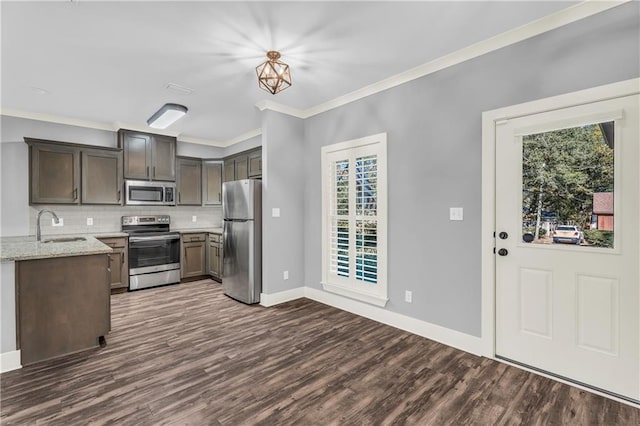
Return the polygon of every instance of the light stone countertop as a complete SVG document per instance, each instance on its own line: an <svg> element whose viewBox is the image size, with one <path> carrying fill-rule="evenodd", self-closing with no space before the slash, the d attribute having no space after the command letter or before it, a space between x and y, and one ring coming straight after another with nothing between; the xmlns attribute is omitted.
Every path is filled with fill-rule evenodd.
<svg viewBox="0 0 640 426"><path fill-rule="evenodd" d="M97 240L94 236L85 234L73 234L71 235L53 235L43 236L40 242L36 241L35 236L5 237L0 238L0 261L4 262L40 259L48 258L77 256L110 253L114 250ZM84 237L85 241L61 242L54 242L46 243L47 240L68 237Z"/></svg>
<svg viewBox="0 0 640 426"><path fill-rule="evenodd" d="M172 231L178 232L182 234L203 233L207 233L222 234L223 232L223 228L196 228L192 229L172 229Z"/></svg>

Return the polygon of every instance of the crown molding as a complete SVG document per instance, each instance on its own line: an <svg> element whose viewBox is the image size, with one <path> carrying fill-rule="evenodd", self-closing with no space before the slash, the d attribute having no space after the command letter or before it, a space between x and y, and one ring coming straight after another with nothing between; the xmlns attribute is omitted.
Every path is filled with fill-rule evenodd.
<svg viewBox="0 0 640 426"><path fill-rule="evenodd" d="M587 0L484 40L451 53L424 64L395 75L357 90L304 110L297 109L289 106L266 100L258 102L256 106L262 111L266 109L305 119L400 85L500 49L608 10L633 0Z"/></svg>
<svg viewBox="0 0 640 426"><path fill-rule="evenodd" d="M278 112L295 117L304 119L309 117L306 111L268 100L262 100L255 104L255 105L260 111L269 110Z"/></svg>
<svg viewBox="0 0 640 426"><path fill-rule="evenodd" d="M452 53L336 98L304 110L268 100L262 100L254 105L261 111L269 110L304 119L314 116L433 73L544 33L600 13L633 0L587 0L562 10L469 46ZM53 115L9 109L0 109L0 115L10 116L48 122L109 131L116 131L121 128L149 132L149 128L116 122L110 123L75 119ZM176 137L183 142L192 143L224 148L262 134L261 129L255 129L223 142L185 136L181 136L174 132L152 132Z"/></svg>
<svg viewBox="0 0 640 426"><path fill-rule="evenodd" d="M15 117L40 121L75 126L100 130L113 131L117 130L114 125L106 122L102 122L83 120L54 115L4 108L0 110L0 115Z"/></svg>
<svg viewBox="0 0 640 426"><path fill-rule="evenodd" d="M228 147L241 142L248 140L257 136L263 135L262 134L262 128L258 128L244 133L238 136L223 143L222 147Z"/></svg>

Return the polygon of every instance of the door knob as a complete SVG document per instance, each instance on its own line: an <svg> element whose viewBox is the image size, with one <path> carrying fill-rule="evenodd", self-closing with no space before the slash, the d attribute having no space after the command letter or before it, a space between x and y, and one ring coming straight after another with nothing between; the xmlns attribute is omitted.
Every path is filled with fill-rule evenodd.
<svg viewBox="0 0 640 426"><path fill-rule="evenodd" d="M503 231L499 233L499 238L504 240L508 238L508 233Z"/></svg>
<svg viewBox="0 0 640 426"><path fill-rule="evenodd" d="M498 250L498 254L501 256L507 256L508 254L508 250L504 248L502 248Z"/></svg>

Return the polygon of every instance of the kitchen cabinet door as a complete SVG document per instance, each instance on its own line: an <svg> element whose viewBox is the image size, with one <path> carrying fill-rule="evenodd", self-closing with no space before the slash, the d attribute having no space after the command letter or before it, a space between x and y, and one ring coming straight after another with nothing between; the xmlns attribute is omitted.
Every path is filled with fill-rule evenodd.
<svg viewBox="0 0 640 426"><path fill-rule="evenodd" d="M181 261L181 278L186 278L202 276L207 274L206 255L206 234L183 234L181 237L182 246Z"/></svg>
<svg viewBox="0 0 640 426"><path fill-rule="evenodd" d="M248 156L245 155L235 158L235 180L248 179L249 175L248 174Z"/></svg>
<svg viewBox="0 0 640 426"><path fill-rule="evenodd" d="M122 205L122 152L113 150L82 150L82 193L81 200L83 204L97 204Z"/></svg>
<svg viewBox="0 0 640 426"><path fill-rule="evenodd" d="M30 143L29 149L30 163L30 204L79 204L80 200L79 188L80 184L80 150L76 147L60 145Z"/></svg>
<svg viewBox="0 0 640 426"><path fill-rule="evenodd" d="M152 153L151 176L151 180L174 181L176 180L176 139L172 137L159 135L154 135L152 142Z"/></svg>
<svg viewBox="0 0 640 426"><path fill-rule="evenodd" d="M203 167L203 203L205 206L216 205L221 205L222 201L222 162L218 161L203 161L202 165Z"/></svg>
<svg viewBox="0 0 640 426"><path fill-rule="evenodd" d="M249 168L248 173L249 177L256 178L261 177L262 173L262 157L261 159L262 154L261 150L249 154L248 160L248 166Z"/></svg>
<svg viewBox="0 0 640 426"><path fill-rule="evenodd" d="M137 179L146 180L150 178L151 174L151 136L145 134L126 131L119 131L119 138L120 146L123 150L124 160L124 178L129 179Z"/></svg>
<svg viewBox="0 0 640 426"><path fill-rule="evenodd" d="M118 131L118 141L119 147L123 149L124 163L124 176L126 179L176 181L176 138L168 136L150 134L122 129Z"/></svg>
<svg viewBox="0 0 640 426"><path fill-rule="evenodd" d="M222 242L222 237L220 234L210 233L208 234L207 255L207 264L208 274L213 278L221 281L222 275L222 263L223 259Z"/></svg>
<svg viewBox="0 0 640 426"><path fill-rule="evenodd" d="M235 161L232 159L228 160L224 160L224 182L234 181L235 179Z"/></svg>
<svg viewBox="0 0 640 426"><path fill-rule="evenodd" d="M200 159L181 158L177 158L177 178L177 205L202 205L202 163Z"/></svg>
<svg viewBox="0 0 640 426"><path fill-rule="evenodd" d="M113 252L109 254L110 282L110 286L111 290L123 288L128 288L129 284L128 250L127 238L98 238L101 242L109 246L113 249Z"/></svg>

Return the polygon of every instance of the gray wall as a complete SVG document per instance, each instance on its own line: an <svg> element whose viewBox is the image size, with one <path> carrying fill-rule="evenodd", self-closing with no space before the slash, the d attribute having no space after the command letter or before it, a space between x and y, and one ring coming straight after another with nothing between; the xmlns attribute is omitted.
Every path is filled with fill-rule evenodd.
<svg viewBox="0 0 640 426"><path fill-rule="evenodd" d="M263 165L263 293L271 294L306 285L304 279L304 244L303 209L304 205L303 130L303 120L270 111L266 111L263 115L262 153ZM272 217L272 208L280 208L280 217ZM282 274L285 270L289 271L289 280L285 281Z"/></svg>
<svg viewBox="0 0 640 426"><path fill-rule="evenodd" d="M305 285L320 289L321 273L321 194L320 150L322 146L381 132L388 132L389 225L388 230L389 256L388 279L390 300L386 309L476 336L480 336L481 284L480 270L481 190L481 113L488 110L640 76L639 39L640 3L634 2L394 88L305 120L304 125L304 174L297 179L305 180L304 223ZM464 222L448 221L449 207L464 207ZM403 302L405 289L413 291L413 304Z"/></svg>
<svg viewBox="0 0 640 426"><path fill-rule="evenodd" d="M237 143L228 147L224 149L224 153L223 157L225 157L241 152L254 148L262 146L262 135L257 136L253 137L244 141Z"/></svg>
<svg viewBox="0 0 640 426"><path fill-rule="evenodd" d="M1 115L0 120L0 174L1 178L0 185L0 236L10 236L29 235L33 213L28 204L28 147L24 142L23 137L29 137L107 147L117 147L117 132L100 130ZM221 225L221 208L194 208L191 214L183 208L166 208L175 216L181 214L187 219L192 214L197 214L198 220L194 227ZM223 158L223 148L187 143L178 141L177 154L205 158ZM94 206L71 207L78 222L82 219L82 213L86 210L88 215L97 217L100 213ZM83 225L79 222L72 227L55 228L55 233L76 232ZM119 217L123 210L136 209L131 207L107 207L106 211L114 211ZM184 222L183 227L190 227L184 219L180 223Z"/></svg>

